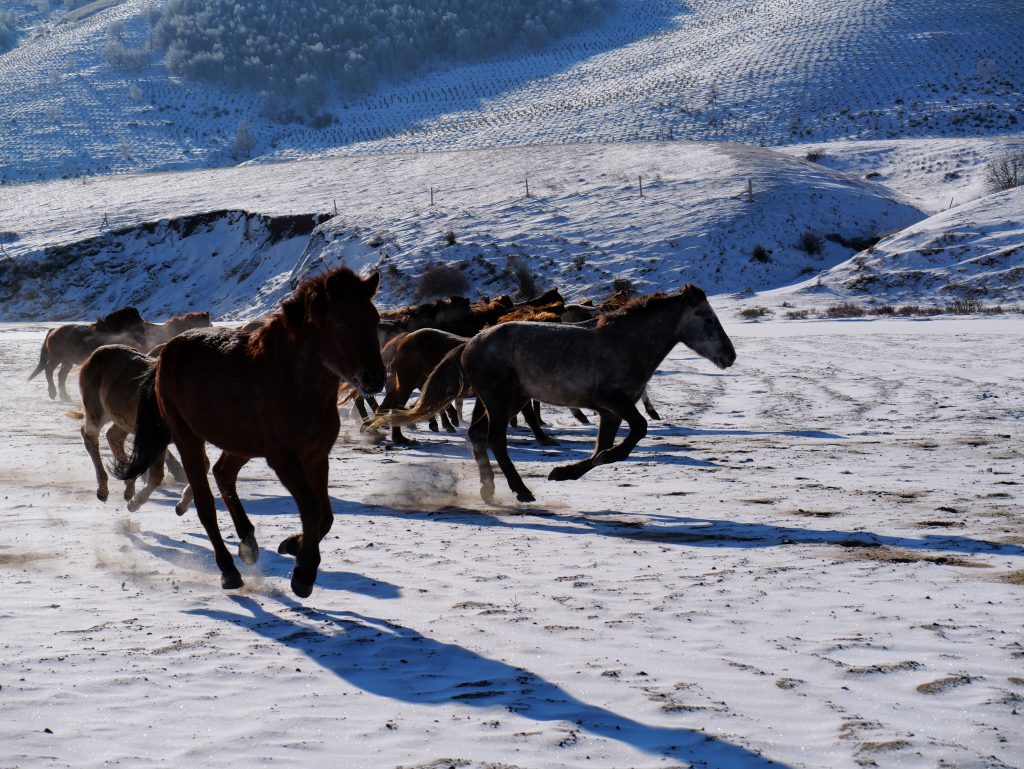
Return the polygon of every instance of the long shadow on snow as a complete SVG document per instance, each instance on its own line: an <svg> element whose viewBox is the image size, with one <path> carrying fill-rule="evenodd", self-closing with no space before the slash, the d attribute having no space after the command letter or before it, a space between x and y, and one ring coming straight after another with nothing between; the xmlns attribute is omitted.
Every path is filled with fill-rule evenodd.
<svg viewBox="0 0 1024 769"><path fill-rule="evenodd" d="M838 545L848 547L866 547L885 546L914 550L969 553L988 553L1010 556L1024 556L1024 547L959 536L935 535L916 537L885 535L862 531L822 530L691 517L640 513L646 518L666 525L650 527L641 523L600 519L604 516L621 516L629 512L609 510L571 514L562 514L531 508L508 508L505 514L491 513L470 508L445 508L436 512L419 514L355 504L353 510L335 508L336 515L369 514L380 516L416 516L470 526L518 529L556 534L597 535L648 543L700 547L760 548L796 544Z"/></svg>
<svg viewBox="0 0 1024 769"><path fill-rule="evenodd" d="M346 611L326 611L307 608L288 600L289 611L308 617L309 623L271 613L250 597L230 596L245 613L205 609L191 610L187 613L230 623L300 652L339 678L372 694L416 705L457 705L487 708L500 706L531 720L565 722L597 736L626 744L650 754L671 756L702 765L754 769L783 766L744 748L689 729L650 726L584 702L532 672L481 655L459 645L440 642L399 624Z"/></svg>
<svg viewBox="0 0 1024 769"><path fill-rule="evenodd" d="M138 534L130 533L125 534L135 547L176 566L195 568L197 563L204 564L213 581L220 573L216 568L212 550L204 533L191 532L187 535L197 540L193 542L177 539L156 532L144 531ZM316 586L321 589L345 591L379 599L393 599L401 596L401 587L382 580L377 580L352 572L342 572L321 568L318 573ZM258 569L265 575L289 579L294 565L294 559L280 555L274 551L261 548Z"/></svg>

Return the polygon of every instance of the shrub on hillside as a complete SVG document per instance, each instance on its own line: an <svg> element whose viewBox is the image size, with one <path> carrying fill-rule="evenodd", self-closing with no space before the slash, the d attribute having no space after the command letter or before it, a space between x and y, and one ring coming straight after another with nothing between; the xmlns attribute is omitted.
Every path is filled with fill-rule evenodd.
<svg viewBox="0 0 1024 769"><path fill-rule="evenodd" d="M993 192L1003 191L1024 185L1024 149L1018 149L1005 153L991 161L986 168L986 181Z"/></svg>
<svg viewBox="0 0 1024 769"><path fill-rule="evenodd" d="M800 249L810 255L817 255L821 253L823 246L823 238L820 233L812 229L808 229L803 232L797 244Z"/></svg>
<svg viewBox="0 0 1024 769"><path fill-rule="evenodd" d="M174 74L262 92L299 105L313 115L330 85L348 94L368 91L382 78L396 78L442 62L483 60L518 49L539 47L597 20L614 0L561 0L556 3L538 3L532 0L293 0L286 3L267 3L262 0L169 0L155 29L156 44L167 52L165 65Z"/></svg>
<svg viewBox="0 0 1024 769"><path fill-rule="evenodd" d="M517 286L518 291L523 299L531 299L537 295L539 291L535 277L525 257L520 254L512 254L507 259L507 266L510 273Z"/></svg>
<svg viewBox="0 0 1024 769"><path fill-rule="evenodd" d="M436 266L427 269L418 279L414 296L417 301L434 298L454 295L463 296L469 291L469 285L467 279L459 269L449 266Z"/></svg>

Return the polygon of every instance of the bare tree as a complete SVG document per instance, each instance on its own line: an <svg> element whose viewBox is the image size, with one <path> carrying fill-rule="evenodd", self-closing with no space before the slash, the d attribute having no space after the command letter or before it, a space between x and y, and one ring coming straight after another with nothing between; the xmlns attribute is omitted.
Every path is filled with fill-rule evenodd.
<svg viewBox="0 0 1024 769"><path fill-rule="evenodd" d="M985 175L986 181L991 190L995 192L1007 190L1017 187L1024 186L1024 148L1018 148L1002 155L989 162Z"/></svg>
<svg viewBox="0 0 1024 769"><path fill-rule="evenodd" d="M243 121L237 128L234 141L234 156L238 159L249 159L256 145L257 140L255 134L247 121Z"/></svg>

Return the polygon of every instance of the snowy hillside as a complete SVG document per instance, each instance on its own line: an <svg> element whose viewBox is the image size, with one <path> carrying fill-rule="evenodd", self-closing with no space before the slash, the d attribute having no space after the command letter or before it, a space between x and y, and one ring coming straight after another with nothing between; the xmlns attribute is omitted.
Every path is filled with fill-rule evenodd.
<svg viewBox="0 0 1024 769"><path fill-rule="evenodd" d="M114 68L105 57L111 24L123 23L123 45L132 50L147 46L151 0L99 0L69 15L41 15L27 0L16 0L14 10L24 15L15 48L0 56L0 111L5 121L0 148L0 182L117 171L167 169L229 164L247 156L290 158L318 152L370 152L573 142L685 139L735 140L772 145L851 138L937 137L1020 132L1019 116L1024 108L1024 11L1019 4L992 0L971 4L970 13L954 0L854 0L826 5L810 0L622 0L601 26L564 39L541 52L429 73L401 83L385 84L363 99L330 98L314 121L284 124L262 117L262 97L169 78L156 52L141 69ZM235 137L243 122L251 127L252 141L239 156Z"/></svg>
<svg viewBox="0 0 1024 769"><path fill-rule="evenodd" d="M818 276L796 286L771 292L759 299L785 301L801 306L826 304L833 301L883 300L888 303L931 301L942 303L959 299L973 299L988 304L1024 301L1024 191L1024 187L993 195L936 215L914 225Z"/></svg>
<svg viewBox="0 0 1024 769"><path fill-rule="evenodd" d="M441 262L462 269L476 295L516 291L511 260L522 259L542 286L556 285L570 297L607 295L619 279L644 292L695 281L710 293L773 289L841 263L879 237L920 220L924 215L875 184L776 151L733 144L679 143L589 145L328 159L171 174L126 176L19 186L0 190L0 230L9 233L6 251L13 259L0 265L0 283L9 297L2 309L4 319L87 317L131 301L152 316L199 308L222 318L242 318L272 306L292 279L320 266L346 263L358 269L380 269L384 278L379 298L384 305L410 302L421 274ZM300 236L268 244L261 228L239 214L152 226L148 223L234 207L269 214L332 213L335 204L339 213L308 238Z"/></svg>

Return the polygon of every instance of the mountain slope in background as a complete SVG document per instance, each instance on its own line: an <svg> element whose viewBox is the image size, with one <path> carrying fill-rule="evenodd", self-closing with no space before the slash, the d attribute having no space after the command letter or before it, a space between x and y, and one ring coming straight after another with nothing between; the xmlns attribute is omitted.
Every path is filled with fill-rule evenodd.
<svg viewBox="0 0 1024 769"><path fill-rule="evenodd" d="M989 0L964 6L951 0L855 0L824 6L811 0L639 0L621 3L601 27L569 37L543 52L430 73L399 84L385 85L363 99L330 99L316 124L279 123L261 116L262 97L168 78L157 54L140 70L115 69L103 56L111 24L123 24L126 47L145 46L152 0L98 0L68 15L40 16L26 0L16 0L26 24L14 49L0 56L0 110L6 122L0 153L1 182L117 171L167 169L230 164L245 156L291 158L320 152L371 152L593 141L708 139L774 144L856 138L931 137L1020 133L1024 82L1024 10L1019 4ZM253 142L240 154L234 138L243 122L251 127Z"/></svg>

